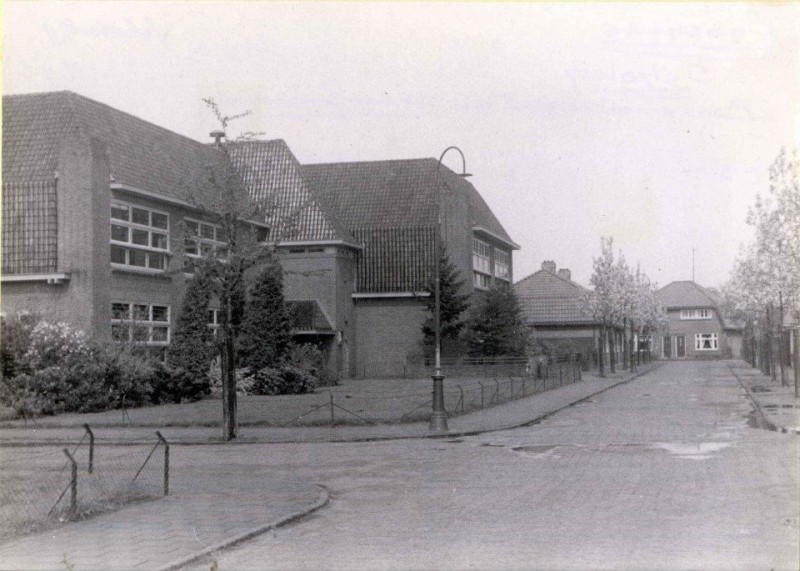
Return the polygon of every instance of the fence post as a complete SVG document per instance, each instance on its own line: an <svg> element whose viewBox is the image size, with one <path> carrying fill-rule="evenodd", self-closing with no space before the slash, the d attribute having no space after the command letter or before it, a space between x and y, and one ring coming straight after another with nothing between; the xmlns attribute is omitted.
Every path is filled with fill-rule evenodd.
<svg viewBox="0 0 800 571"><path fill-rule="evenodd" d="M481 408L483 409L485 405L484 400L484 385L479 380L478 383L480 385L481 397Z"/></svg>
<svg viewBox="0 0 800 571"><path fill-rule="evenodd" d="M85 429L89 436L89 450L88 471L89 475L93 473L94 444L94 435L88 423L83 425Z"/></svg>
<svg viewBox="0 0 800 571"><path fill-rule="evenodd" d="M332 393L329 390L330 408L330 412L331 426L333 426L335 422L334 406L333 397Z"/></svg>
<svg viewBox="0 0 800 571"><path fill-rule="evenodd" d="M513 401L514 397L514 381L513 376L508 378L510 379L510 397Z"/></svg>
<svg viewBox="0 0 800 571"><path fill-rule="evenodd" d="M69 452L67 448L64 448L63 451L71 464L70 500L70 512L74 512L77 504L77 487L78 467L77 463L73 457Z"/></svg>
<svg viewBox="0 0 800 571"><path fill-rule="evenodd" d="M497 404L501 403L500 402L499 382L496 377L494 380L496 384L495 399L496 404Z"/></svg>
<svg viewBox="0 0 800 571"><path fill-rule="evenodd" d="M163 444L165 448L164 461L164 495L167 496L169 492L169 444L160 432L161 431L156 431L156 434L159 440Z"/></svg>

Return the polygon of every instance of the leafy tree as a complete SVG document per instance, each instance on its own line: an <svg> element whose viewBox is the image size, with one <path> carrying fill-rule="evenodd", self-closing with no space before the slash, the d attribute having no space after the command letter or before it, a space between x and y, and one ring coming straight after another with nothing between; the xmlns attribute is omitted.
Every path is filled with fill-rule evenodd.
<svg viewBox="0 0 800 571"><path fill-rule="evenodd" d="M253 373L265 367L274 367L282 361L288 350L290 339L290 324L284 300L282 272L280 265L276 262L264 266L256 277L248 295L245 314L241 329L239 344L240 364L245 367L249 367Z"/></svg>
<svg viewBox="0 0 800 571"><path fill-rule="evenodd" d="M512 286L504 282L495 282L474 307L466 326L465 334L469 355L475 357L520 356L525 356L528 340L528 332L516 294Z"/></svg>
<svg viewBox="0 0 800 571"><path fill-rule="evenodd" d="M782 315L775 320L775 311L782 305L796 312L800 306L800 158L797 149L789 153L783 148L770 168L770 185L768 195L757 195L755 204L748 214L747 223L755 229L755 239L740 251L729 280L723 289L725 297L736 315L757 324L766 342L766 363L774 376L775 347L772 338L782 336L776 326L780 325ZM785 383L785 376L781 360L781 377ZM796 385L800 380L796 376Z"/></svg>
<svg viewBox="0 0 800 571"><path fill-rule="evenodd" d="M469 295L460 293L465 282L461 278L458 271L444 250L439 261L440 283L440 330L442 339L448 338L453 339L458 338L464 326L461 315L469 306ZM422 325L423 339L423 345L427 351L432 352L434 348L435 338L435 284L433 278L424 290L430 293L428 297L423 298L427 310L430 314Z"/></svg>

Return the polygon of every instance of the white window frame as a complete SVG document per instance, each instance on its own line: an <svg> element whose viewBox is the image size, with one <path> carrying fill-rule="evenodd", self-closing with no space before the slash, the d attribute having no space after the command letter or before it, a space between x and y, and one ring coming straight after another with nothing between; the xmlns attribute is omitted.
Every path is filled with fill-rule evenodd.
<svg viewBox="0 0 800 571"><path fill-rule="evenodd" d="M510 272L511 254L504 250L494 247L494 276L505 281L510 281L511 277Z"/></svg>
<svg viewBox="0 0 800 571"><path fill-rule="evenodd" d="M713 317L711 309L684 309L680 311L680 320L709 320Z"/></svg>
<svg viewBox="0 0 800 571"><path fill-rule="evenodd" d="M185 260L184 263L183 273L187 275L192 275L195 273L191 260L197 260L205 258L202 252L202 244L206 244L212 248L217 249L223 247L227 247L228 243L218 239L222 229L220 225L188 217L183 219L185 229L183 237L183 244ZM214 238L202 237L202 226L213 228ZM197 234L189 234L188 224L197 224ZM197 253L190 253L186 248L189 243L195 243Z"/></svg>
<svg viewBox="0 0 800 571"><path fill-rule="evenodd" d="M212 330L213 336L216 339L218 335L220 327L219 314L219 309L208 309L210 320L207 326Z"/></svg>
<svg viewBox="0 0 800 571"><path fill-rule="evenodd" d="M491 276L474 270L473 275L473 284L474 288L482 290L487 290L491 285Z"/></svg>
<svg viewBox="0 0 800 571"><path fill-rule="evenodd" d="M164 273L169 266L170 248L170 216L167 212L119 200L112 200L110 220L112 234L110 242L110 248L121 248L124 252L125 262L111 262L112 267L147 273ZM148 213L148 224L133 222L133 209L144 211ZM133 243L133 235L135 231L147 233L147 245ZM133 251L144 253L145 266L135 265L131 263ZM113 216L114 207L122 207L128 210L128 219L124 220ZM161 228L153 225L153 214L166 217L166 228ZM153 254L162 256L163 262L163 268L156 268L150 267ZM125 241L114 237L114 226L126 229L127 237ZM165 247L153 246L154 234L164 236Z"/></svg>
<svg viewBox="0 0 800 571"><path fill-rule="evenodd" d="M168 304L154 303L139 301L113 300L111 324L112 328L112 340L119 343L127 343L147 346L164 347L170 344L171 338L171 306ZM115 317L115 305L127 305L126 318ZM153 333L154 329L166 329L166 340L153 340ZM146 328L147 334L147 339L135 339L134 327ZM166 320L154 320L155 308L166 308ZM147 306L146 318L138 318L135 312L135 306ZM125 328L127 332L124 339L117 338L113 332L115 326Z"/></svg>
<svg viewBox="0 0 800 571"><path fill-rule="evenodd" d="M695 351L718 351L718 333L695 333ZM704 341L710 341L711 347L707 348L703 347Z"/></svg>
<svg viewBox="0 0 800 571"><path fill-rule="evenodd" d="M473 270L484 274L491 275L491 260L492 246L489 244L477 238L473 237L472 248Z"/></svg>

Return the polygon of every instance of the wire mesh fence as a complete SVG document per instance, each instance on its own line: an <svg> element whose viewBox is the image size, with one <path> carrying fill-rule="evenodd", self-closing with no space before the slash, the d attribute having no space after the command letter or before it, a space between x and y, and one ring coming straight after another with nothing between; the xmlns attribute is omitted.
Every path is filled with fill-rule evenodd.
<svg viewBox="0 0 800 571"><path fill-rule="evenodd" d="M527 359L514 361L509 359L493 363L458 363L464 373L470 367L471 375L447 376L444 394L446 412L451 417L525 397L580 381L585 364L579 359L565 356L531 364ZM282 425L287 426L298 425L403 423L427 420L430 415L432 396L429 380L419 379L404 390L397 390L396 384L390 390L330 390L318 396L319 401L310 405L308 409Z"/></svg>
<svg viewBox="0 0 800 571"><path fill-rule="evenodd" d="M84 518L94 514L110 511L131 502L159 497L168 493L169 471L169 444L158 434L152 446L129 446L95 445L93 432L86 426L86 432L74 445L67 447L25 447L3 448L0 455L0 540L44 529L61 522Z"/></svg>

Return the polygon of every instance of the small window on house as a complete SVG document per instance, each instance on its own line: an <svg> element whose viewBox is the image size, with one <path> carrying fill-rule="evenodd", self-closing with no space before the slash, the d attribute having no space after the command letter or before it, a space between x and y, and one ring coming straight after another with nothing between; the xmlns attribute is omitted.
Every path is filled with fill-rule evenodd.
<svg viewBox="0 0 800 571"><path fill-rule="evenodd" d="M680 315L680 319L683 320L712 319L712 309L691 309L689 310L681 310Z"/></svg>
<svg viewBox="0 0 800 571"><path fill-rule="evenodd" d="M260 243L268 241L270 234L270 229L262 227L256 227L256 241Z"/></svg>
<svg viewBox="0 0 800 571"><path fill-rule="evenodd" d="M496 248L494 250L494 276L506 281L510 281L510 265L511 257L509 252Z"/></svg>

